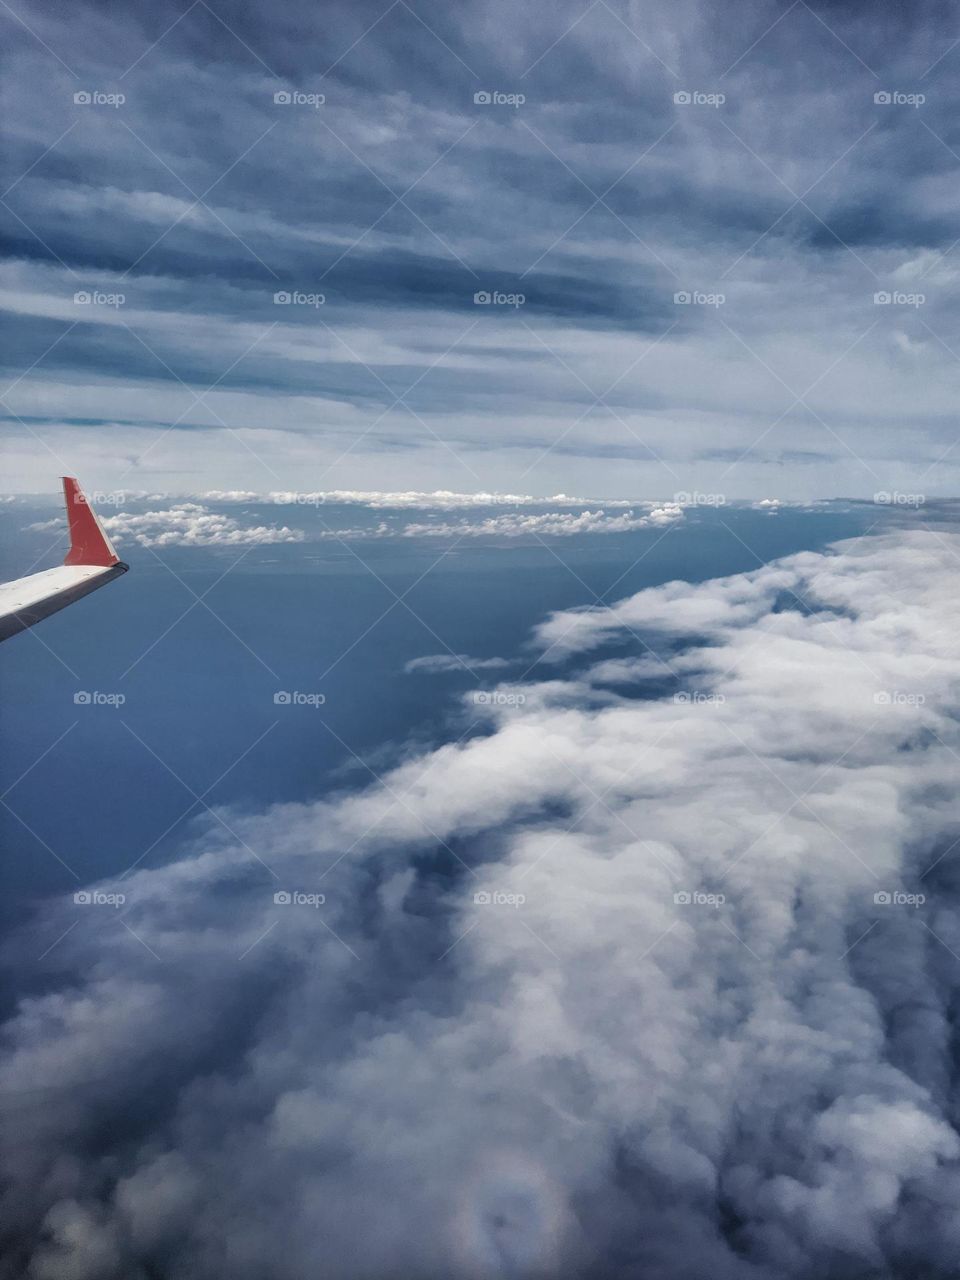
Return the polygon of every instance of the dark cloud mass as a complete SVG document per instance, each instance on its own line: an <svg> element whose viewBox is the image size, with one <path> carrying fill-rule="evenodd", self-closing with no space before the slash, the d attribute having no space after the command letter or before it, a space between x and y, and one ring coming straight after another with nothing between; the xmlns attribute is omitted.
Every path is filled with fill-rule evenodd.
<svg viewBox="0 0 960 1280"><path fill-rule="evenodd" d="M7 469L16 490L49 490L48 458L117 486L135 469L150 488L262 487L312 473L311 487L442 487L589 491L652 498L695 487L736 497L869 495L881 488L945 494L956 490L955 407L960 386L954 340L957 150L955 12L939 4L786 4L752 0L735 11L696 2L518 5L501 0L255 5L225 0L210 3L43 6L29 2L5 7L5 191L1 211ZM215 428L185 459L168 430L183 423ZM276 292L324 294L323 305L275 305ZM124 296L118 306L75 304L77 292ZM477 292L524 297L518 306L474 304ZM780 465L800 444L815 462L801 470ZM922 303L874 304L881 292L923 297ZM720 305L675 303L675 295L723 297ZM208 422L187 407L208 389ZM92 418L109 425L94 437L76 428Z"/></svg>
<svg viewBox="0 0 960 1280"><path fill-rule="evenodd" d="M246 1277L720 1277L728 1280L953 1275L960 1238L954 1025L960 928L954 849L958 831L956 534L902 531L801 554L733 578L652 588L611 607L553 615L536 638L563 676L528 685L491 684L488 733L408 759L370 788L322 803L279 807L198 833L189 857L97 888L127 896L121 907L53 903L12 944L9 962L50 949L39 985L5 1026L4 1276L51 1280ZM683 684L674 698L630 697L667 664ZM589 652L640 629L648 649L614 661Z"/></svg>

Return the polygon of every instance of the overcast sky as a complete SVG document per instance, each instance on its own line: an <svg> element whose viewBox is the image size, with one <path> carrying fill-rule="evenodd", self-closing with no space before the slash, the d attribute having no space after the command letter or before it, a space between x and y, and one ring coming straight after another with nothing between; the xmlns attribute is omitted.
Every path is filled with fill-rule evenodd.
<svg viewBox="0 0 960 1280"><path fill-rule="evenodd" d="M696 488L733 497L867 495L897 487L936 495L957 491L959 351L956 322L959 21L950 5L743 3L735 7L587 0L523 6L495 0L453 6L428 0L252 6L230 0L52 7L20 0L3 6L7 137L3 204L4 442L7 489L50 491L59 472L79 472L94 487L122 485L180 493L232 487L482 489L660 498ZM514 299L476 304L478 292Z"/></svg>

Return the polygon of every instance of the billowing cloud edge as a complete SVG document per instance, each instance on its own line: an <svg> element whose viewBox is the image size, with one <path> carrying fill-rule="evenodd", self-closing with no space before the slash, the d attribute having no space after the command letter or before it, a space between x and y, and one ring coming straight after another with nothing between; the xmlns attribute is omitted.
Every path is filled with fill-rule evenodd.
<svg viewBox="0 0 960 1280"><path fill-rule="evenodd" d="M912 533L842 544L828 554L804 553L737 577L644 590L582 629L582 611L553 616L541 640L572 624L571 656L642 626L635 657L673 669L676 693L646 701L611 694L589 664L567 679L489 689L490 733L407 760L370 789L324 803L280 806L256 818L231 818L238 842L205 836L184 860L98 887L125 903L53 903L17 946L31 957L80 919L45 961L71 978L26 1002L5 1028L2 1096L15 1111L5 1218L14 1225L14 1257L36 1276L218 1275L300 1277L322 1255L340 1276L713 1275L747 1280L952 1269L960 1234L955 1205L960 1189L952 1020L960 923L951 853L960 822L955 786L958 688L957 537ZM656 637L682 634L687 646L659 648Z"/></svg>

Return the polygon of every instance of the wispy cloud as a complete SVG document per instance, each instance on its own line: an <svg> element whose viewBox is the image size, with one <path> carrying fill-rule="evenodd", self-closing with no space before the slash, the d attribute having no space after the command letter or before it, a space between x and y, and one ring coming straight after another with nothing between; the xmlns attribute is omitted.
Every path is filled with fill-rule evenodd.
<svg viewBox="0 0 960 1280"><path fill-rule="evenodd" d="M513 661L501 657L479 658L464 654L441 654L427 655L408 661L404 667L405 674L420 673L428 674L485 670L503 670L515 665Z"/></svg>

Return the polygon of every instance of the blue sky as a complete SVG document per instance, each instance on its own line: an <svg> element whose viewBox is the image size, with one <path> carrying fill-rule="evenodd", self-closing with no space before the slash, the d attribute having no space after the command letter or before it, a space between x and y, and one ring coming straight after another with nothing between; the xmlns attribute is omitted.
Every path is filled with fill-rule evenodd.
<svg viewBox="0 0 960 1280"><path fill-rule="evenodd" d="M453 489L662 498L692 487L739 497L866 496L892 487L939 494L956 491L957 354L953 340L957 150L955 16L947 5L746 3L736 18L696 4L425 5L374 3L266 7L196 4L6 8L7 191L4 196L5 464L10 489L48 492L60 470L95 477L97 485L188 493L214 488Z"/></svg>

